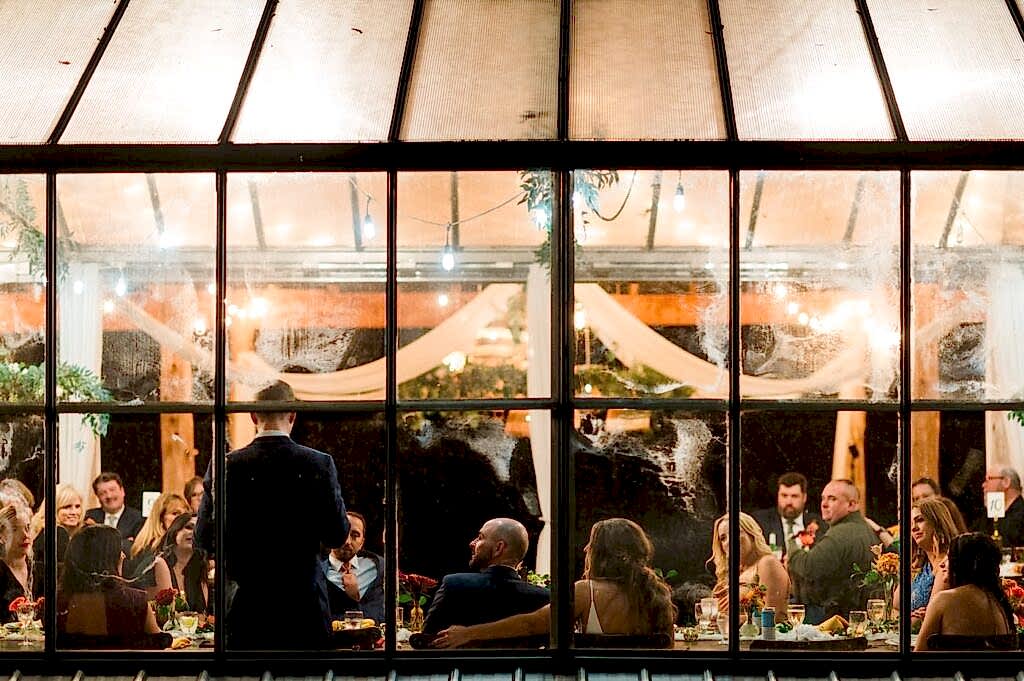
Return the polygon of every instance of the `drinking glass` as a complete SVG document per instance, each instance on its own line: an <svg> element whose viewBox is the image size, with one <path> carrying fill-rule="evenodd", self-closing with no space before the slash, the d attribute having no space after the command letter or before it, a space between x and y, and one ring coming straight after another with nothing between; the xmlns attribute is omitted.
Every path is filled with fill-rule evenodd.
<svg viewBox="0 0 1024 681"><path fill-rule="evenodd" d="M710 618L710 612L703 607L703 601L694 603L695 616L697 623L698 631L702 634L706 632L709 628Z"/></svg>
<svg viewBox="0 0 1024 681"><path fill-rule="evenodd" d="M728 642L729 634L729 626L730 622L728 613L719 612L716 617L716 623L718 630L722 637L724 642Z"/></svg>
<svg viewBox="0 0 1024 681"><path fill-rule="evenodd" d="M718 600L715 598L701 598L701 609L706 613L709 621L715 621L719 612L718 605Z"/></svg>
<svg viewBox="0 0 1024 681"><path fill-rule="evenodd" d="M805 606L802 604L790 604L788 607L788 615L791 625L795 628L803 623L805 615Z"/></svg>
<svg viewBox="0 0 1024 681"><path fill-rule="evenodd" d="M195 634L199 623L199 616L197 612L189 611L178 613L178 623L180 628L184 634L190 636Z"/></svg>
<svg viewBox="0 0 1024 681"><path fill-rule="evenodd" d="M358 629L363 618L363 612L360 610L345 610L345 629Z"/></svg>
<svg viewBox="0 0 1024 681"><path fill-rule="evenodd" d="M866 633L867 621L867 612L863 610L855 610L849 612L849 627L851 636L862 636Z"/></svg>
<svg viewBox="0 0 1024 681"><path fill-rule="evenodd" d="M867 611L871 620L877 628L881 628L885 620L885 601L882 599L869 599L867 602Z"/></svg>
<svg viewBox="0 0 1024 681"><path fill-rule="evenodd" d="M28 646L32 645L28 637L28 629L35 616L35 602L26 599L26 600L19 604L16 611L18 619L21 624L22 641L20 645L24 646Z"/></svg>

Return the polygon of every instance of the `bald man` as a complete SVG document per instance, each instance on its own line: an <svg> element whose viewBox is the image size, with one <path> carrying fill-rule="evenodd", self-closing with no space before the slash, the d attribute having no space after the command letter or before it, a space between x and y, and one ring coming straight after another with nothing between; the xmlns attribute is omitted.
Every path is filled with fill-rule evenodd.
<svg viewBox="0 0 1024 681"><path fill-rule="evenodd" d="M831 480L823 490L821 498L821 517L831 525L825 536L819 536L809 550L795 552L786 558L792 582L792 589L798 601L806 605L806 622L816 624L835 614L842 614L845 618L850 610L861 609L866 595L862 594L857 581L850 578L855 564L867 571L874 557L870 546L881 543L862 515L858 490L850 480Z"/></svg>
<svg viewBox="0 0 1024 681"><path fill-rule="evenodd" d="M471 552L469 567L473 572L451 574L445 577L435 594L424 623L423 634L432 635L452 625L470 625L494 621L512 615L533 611L549 603L548 590L522 581L516 570L528 550L528 535L524 526L518 521L508 518L497 518L485 522L469 545Z"/></svg>

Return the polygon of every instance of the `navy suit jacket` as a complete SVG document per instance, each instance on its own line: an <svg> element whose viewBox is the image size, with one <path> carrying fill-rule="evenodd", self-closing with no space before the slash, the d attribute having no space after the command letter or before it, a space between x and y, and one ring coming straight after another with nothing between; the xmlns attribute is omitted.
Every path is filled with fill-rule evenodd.
<svg viewBox="0 0 1024 681"><path fill-rule="evenodd" d="M349 525L333 459L328 454L300 445L284 435L257 437L248 446L228 453L225 464L226 505L223 571L230 583L226 624L230 646L238 649L327 647L331 632L326 580L320 564L320 546L339 547L347 540ZM212 554L214 547L214 498L219 491L212 483L212 470L208 468L196 532L198 544ZM288 626L270 632L266 619L269 607L286 608Z"/></svg>
<svg viewBox="0 0 1024 681"><path fill-rule="evenodd" d="M761 527L766 541L767 541L771 532L776 534L777 545L785 556L786 552L786 543L783 525L776 506L771 508L756 510L751 514ZM817 514L805 509L803 516L803 523L805 528L812 522L817 522L819 527L816 535L821 538L828 529L828 524Z"/></svg>
<svg viewBox="0 0 1024 681"><path fill-rule="evenodd" d="M125 506L123 512L118 521L117 528L123 539L129 542L133 541L144 524L144 518L139 510ZM96 524L103 525L105 521L105 513L102 508L97 507L86 511L86 519L92 519Z"/></svg>
<svg viewBox="0 0 1024 681"><path fill-rule="evenodd" d="M513 615L534 611L550 602L550 594L546 589L524 582L512 568L504 566L491 566L477 573L457 573L446 576L436 592L424 623L423 634L434 634L452 625L470 625L495 621Z"/></svg>

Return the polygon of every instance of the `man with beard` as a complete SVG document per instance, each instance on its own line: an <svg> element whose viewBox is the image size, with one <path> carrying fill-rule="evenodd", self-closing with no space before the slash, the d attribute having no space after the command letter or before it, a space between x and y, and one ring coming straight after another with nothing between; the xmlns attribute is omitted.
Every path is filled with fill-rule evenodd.
<svg viewBox="0 0 1024 681"><path fill-rule="evenodd" d="M470 542L471 556L469 566L474 572L452 574L445 577L435 594L424 623L423 634L430 636L453 625L470 625L494 621L516 614L531 612L549 603L549 594L546 589L529 584L521 579L516 570L528 550L528 533L519 521L507 518L495 518L484 523L475 539Z"/></svg>
<svg viewBox="0 0 1024 681"><path fill-rule="evenodd" d="M382 556L363 549L366 535L366 523L363 514L348 510L347 515L350 529L347 541L340 547L332 549L322 563L328 583L327 587L332 617L337 620L343 619L346 611L362 610L364 618L371 618L380 624L384 618L384 562Z"/></svg>
<svg viewBox="0 0 1024 681"><path fill-rule="evenodd" d="M786 472L778 478L777 507L758 510L751 513L764 532L765 539L770 542L772 533L775 535L775 544L781 549L783 556L792 551L801 548L797 535L804 530L820 536L829 528L815 512L805 510L807 499L807 478L798 472Z"/></svg>

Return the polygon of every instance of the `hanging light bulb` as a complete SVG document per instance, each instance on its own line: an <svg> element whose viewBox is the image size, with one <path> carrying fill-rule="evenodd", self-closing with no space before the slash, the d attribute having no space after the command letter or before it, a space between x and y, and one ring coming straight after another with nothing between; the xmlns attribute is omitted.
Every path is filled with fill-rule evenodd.
<svg viewBox="0 0 1024 681"><path fill-rule="evenodd" d="M685 193L681 178L681 172L680 172L673 200L673 207L676 213L680 213L684 210L686 203Z"/></svg>
<svg viewBox="0 0 1024 681"><path fill-rule="evenodd" d="M455 265L455 257L454 252L451 246L450 239L452 226L449 222L446 226L446 234L444 248L443 246L441 257L441 266L444 271L449 272L453 270Z"/></svg>
<svg viewBox="0 0 1024 681"><path fill-rule="evenodd" d="M126 293L127 289L127 283L122 272L117 280L114 287L115 292L118 297L124 297Z"/></svg>
<svg viewBox="0 0 1024 681"><path fill-rule="evenodd" d="M366 209L362 224L361 233L362 238L366 240L372 240L376 235L376 228L375 223L371 215L369 210L371 198L367 195Z"/></svg>
<svg viewBox="0 0 1024 681"><path fill-rule="evenodd" d="M550 225L550 220L551 216L549 207L545 205L541 205L534 208L531 212L531 218L536 226L540 230L546 230Z"/></svg>

